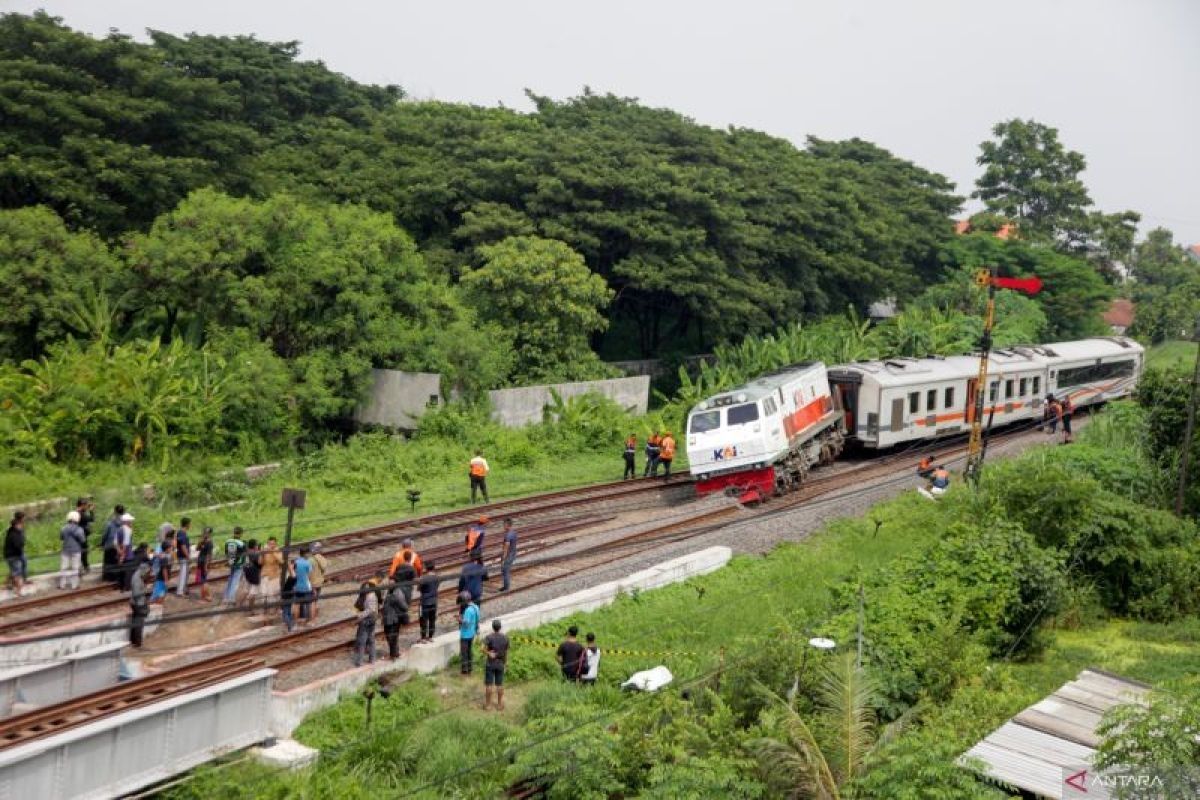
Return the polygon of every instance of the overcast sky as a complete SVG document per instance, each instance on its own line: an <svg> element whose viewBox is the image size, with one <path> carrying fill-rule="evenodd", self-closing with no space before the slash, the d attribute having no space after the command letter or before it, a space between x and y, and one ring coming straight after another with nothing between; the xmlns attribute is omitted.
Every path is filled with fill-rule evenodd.
<svg viewBox="0 0 1200 800"><path fill-rule="evenodd" d="M1200 0L1011 0L1001 3L966 0L739 0L660 0L433 2L261 0L0 0L0 9L28 12L41 7L78 29L101 35L111 28L141 37L147 27L176 33L249 34L268 40L299 40L304 58L318 59L359 81L400 84L411 96L528 109L524 88L560 99L579 93L583 85L675 109L707 125L753 127L801 144L807 135L837 139L858 136L950 177L966 195L980 171L973 161L994 122L1017 116L1056 126L1065 145L1085 154L1089 166L1083 177L1097 206L1108 212L1130 208L1144 214L1143 230L1158 224L1170 228L1183 243L1200 242Z"/></svg>

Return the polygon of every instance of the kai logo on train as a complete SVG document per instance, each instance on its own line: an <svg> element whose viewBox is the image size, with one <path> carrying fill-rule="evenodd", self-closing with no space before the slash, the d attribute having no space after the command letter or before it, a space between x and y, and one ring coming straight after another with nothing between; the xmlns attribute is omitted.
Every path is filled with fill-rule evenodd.
<svg viewBox="0 0 1200 800"><path fill-rule="evenodd" d="M734 458L738 456L738 451L736 446L727 446L723 448L713 450L713 460L718 461Z"/></svg>

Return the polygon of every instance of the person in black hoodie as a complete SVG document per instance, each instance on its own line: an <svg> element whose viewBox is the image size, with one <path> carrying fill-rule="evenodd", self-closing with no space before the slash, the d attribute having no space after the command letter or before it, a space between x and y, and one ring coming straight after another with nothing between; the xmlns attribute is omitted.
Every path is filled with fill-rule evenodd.
<svg viewBox="0 0 1200 800"><path fill-rule="evenodd" d="M7 530L4 542L4 554L9 570L9 584L17 596L21 596L21 591L27 575L27 560L25 554L26 538L24 528L25 512L16 510Z"/></svg>

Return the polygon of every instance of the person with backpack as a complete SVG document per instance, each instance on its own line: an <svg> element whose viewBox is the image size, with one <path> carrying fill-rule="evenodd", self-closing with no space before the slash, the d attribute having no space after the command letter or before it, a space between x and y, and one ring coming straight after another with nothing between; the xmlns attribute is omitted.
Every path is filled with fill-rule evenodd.
<svg viewBox="0 0 1200 800"><path fill-rule="evenodd" d="M261 606L263 599L262 554L258 540L252 539L247 543L245 561L243 568L243 579L247 585L246 602L248 611L252 614L257 601Z"/></svg>
<svg viewBox="0 0 1200 800"><path fill-rule="evenodd" d="M393 569L389 576L389 580L397 586L403 594L406 606L411 604L413 586L417 578L417 574L412 561L413 551L407 551L402 554L401 563Z"/></svg>
<svg viewBox="0 0 1200 800"><path fill-rule="evenodd" d="M76 511L70 511L67 516L66 523L60 531L61 546L60 565L60 571L58 579L58 589L77 589L80 582L80 575L81 554L86 545L86 540L84 532L80 525L80 514Z"/></svg>
<svg viewBox="0 0 1200 800"><path fill-rule="evenodd" d="M438 595L440 587L440 578L437 574L436 563L431 560L425 566L425 573L420 580L420 618L419 616L421 642L432 642L435 634L438 609Z"/></svg>
<svg viewBox="0 0 1200 800"><path fill-rule="evenodd" d="M242 527L234 527L231 538L225 542L225 553L229 570L229 574L222 601L226 604L235 604L242 577L245 563L245 544L241 539Z"/></svg>
<svg viewBox="0 0 1200 800"><path fill-rule="evenodd" d="M388 646L390 659L394 661L399 658L399 651L398 638L401 627L409 622L408 602L402 593L394 584L388 591L382 606L381 615L385 636Z"/></svg>
<svg viewBox="0 0 1200 800"><path fill-rule="evenodd" d="M353 663L355 667L361 666L364 657L368 664L373 663L376 656L375 625L380 603L377 591L377 587L385 576L385 572L381 571L374 577L360 585L357 599L354 606L357 612L357 623Z"/></svg>
<svg viewBox="0 0 1200 800"><path fill-rule="evenodd" d="M113 515L107 520L102 534L101 547L103 552L102 571L102 580L113 583L120 583L120 566L122 558L119 548L120 533L122 525L121 518L125 513L125 507L119 504L114 507Z"/></svg>
<svg viewBox="0 0 1200 800"><path fill-rule="evenodd" d="M464 591L459 594L460 611L457 616L460 627L460 667L462 675L470 675L473 669L472 656L473 643L478 631L480 614L479 608L471 599L470 594Z"/></svg>
<svg viewBox="0 0 1200 800"><path fill-rule="evenodd" d="M623 479L631 479L636 477L636 460L637 440L636 435L631 433L625 441L623 452L624 466L624 470Z"/></svg>

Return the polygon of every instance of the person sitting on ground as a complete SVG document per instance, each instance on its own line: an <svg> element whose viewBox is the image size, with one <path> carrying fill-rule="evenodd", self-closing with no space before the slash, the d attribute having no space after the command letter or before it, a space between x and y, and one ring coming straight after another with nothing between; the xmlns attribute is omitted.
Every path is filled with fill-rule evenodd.
<svg viewBox="0 0 1200 800"><path fill-rule="evenodd" d="M578 681L582 671L584 648L577 640L578 632L578 627L573 625L568 628L566 637L557 649L556 656L562 674L565 679L572 682Z"/></svg>
<svg viewBox="0 0 1200 800"><path fill-rule="evenodd" d="M948 490L950 479L950 474L944 464L939 464L937 468L933 473L929 491L935 495L941 494Z"/></svg>
<svg viewBox="0 0 1200 800"><path fill-rule="evenodd" d="M917 468L917 473L920 478L928 480L931 478L935 469L932 458L927 455L922 457Z"/></svg>
<svg viewBox="0 0 1200 800"><path fill-rule="evenodd" d="M492 633L487 636L484 641L484 651L486 656L485 669L485 698L483 710L490 710L492 691L494 685L497 698L497 710L504 711L504 677L510 644L507 636L501 632L502 624L498 618L492 621Z"/></svg>
<svg viewBox="0 0 1200 800"><path fill-rule="evenodd" d="M581 683L585 685L594 685L598 677L598 673L601 655L600 650L596 643L596 635L589 631L586 635L586 645L584 655L585 662L583 671L580 678Z"/></svg>

